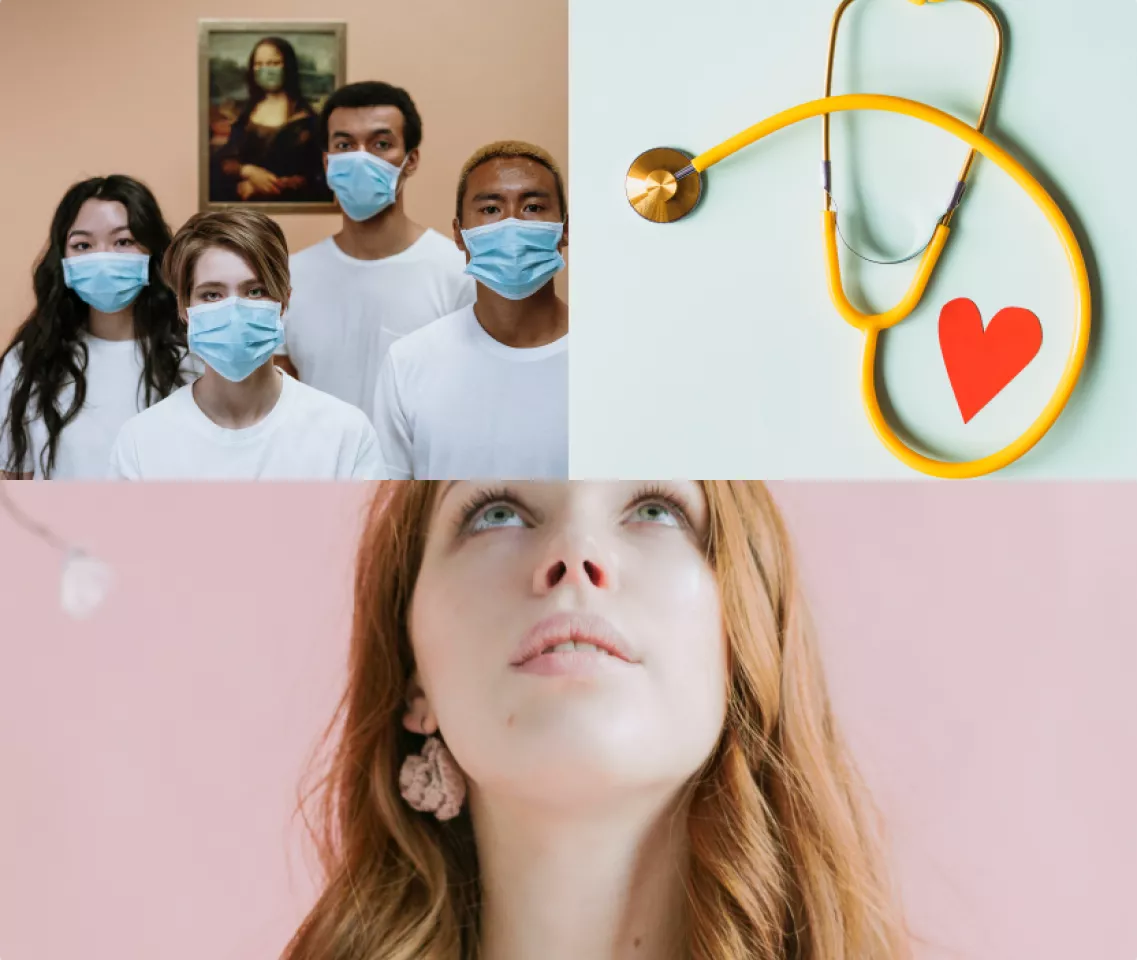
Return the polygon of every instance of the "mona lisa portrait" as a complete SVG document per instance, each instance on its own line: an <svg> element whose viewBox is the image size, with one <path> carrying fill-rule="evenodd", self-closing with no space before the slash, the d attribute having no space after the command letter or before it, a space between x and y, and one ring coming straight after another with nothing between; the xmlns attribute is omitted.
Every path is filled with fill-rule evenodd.
<svg viewBox="0 0 1137 960"><path fill-rule="evenodd" d="M346 23L280 23L205 20L199 26L200 163L199 206L204 211L246 206L266 213L329 212L336 210L332 193L325 182L318 126L319 112L325 100L345 79Z"/></svg>

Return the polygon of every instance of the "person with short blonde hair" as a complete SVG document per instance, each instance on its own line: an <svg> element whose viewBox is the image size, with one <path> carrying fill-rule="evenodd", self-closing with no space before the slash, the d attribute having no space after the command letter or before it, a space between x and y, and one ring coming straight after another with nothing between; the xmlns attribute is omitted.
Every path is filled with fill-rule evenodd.
<svg viewBox="0 0 1137 960"><path fill-rule="evenodd" d="M333 93L321 111L320 134L327 179L343 214L339 232L294 255L291 266L295 294L286 320L286 342L278 349L278 363L302 381L370 412L378 370L392 342L473 302L474 282L463 273L464 259L449 237L413 221L405 210L405 196L420 163L423 124L416 105L407 90L376 80L347 84Z"/></svg>
<svg viewBox="0 0 1137 960"><path fill-rule="evenodd" d="M564 184L564 177L559 165L550 153L539 146L522 141L506 141L494 142L480 148L466 161L461 170L458 184L456 202L456 218L460 223L463 219L463 204L470 174L477 168L489 161L499 159L530 159L547 168L553 175L556 187L558 208L567 215L567 203Z"/></svg>
<svg viewBox="0 0 1137 960"><path fill-rule="evenodd" d="M177 298L180 309L184 314L192 300L195 267L201 254L211 247L228 249L241 256L260 279L269 297L287 307L291 293L287 241L279 225L268 217L250 210L237 209L211 213L200 213L191 217L178 233L167 252L163 264L164 273Z"/></svg>
<svg viewBox="0 0 1137 960"><path fill-rule="evenodd" d="M513 140L493 142L476 151L462 167L458 181L454 236L467 261L466 272L477 282L477 302L430 325L393 345L381 369L375 394L373 416L388 473L395 478L466 479L474 477L518 477L530 479L566 479L568 472L568 306L558 297L553 279L565 266L568 231L564 176L551 154L536 145Z"/></svg>
<svg viewBox="0 0 1137 960"><path fill-rule="evenodd" d="M281 228L265 215L246 209L197 214L178 231L162 263L166 280L176 296L179 316L187 324L189 349L205 365L202 377L123 425L111 457L111 474L119 479L161 479L382 479L383 473L375 431L361 411L293 379L273 364L273 352L283 339L282 317L291 297L287 243Z"/></svg>

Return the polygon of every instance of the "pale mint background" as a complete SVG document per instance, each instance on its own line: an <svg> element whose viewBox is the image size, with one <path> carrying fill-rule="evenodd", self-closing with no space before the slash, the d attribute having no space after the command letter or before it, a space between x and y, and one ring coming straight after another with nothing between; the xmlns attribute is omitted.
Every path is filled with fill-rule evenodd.
<svg viewBox="0 0 1137 960"><path fill-rule="evenodd" d="M570 101L572 256L571 470L574 477L693 476L784 478L917 478L878 443L863 412L858 388L860 335L837 316L826 293L821 237L820 120L807 121L756 144L708 171L708 194L690 219L664 227L641 220L627 205L623 185L628 164L644 149L667 144L698 153L773 113L821 96L828 32L836 0L653 0L571 0ZM1131 0L1001 0L1009 48L989 133L1055 192L1087 248L1097 297L1089 363L1070 406L1040 445L1001 477L1104 478L1137 476L1137 238L1134 226L1134 168L1137 158L1137 4ZM1073 285L1057 237L1026 195L997 168L980 158L941 266L920 311L885 336L881 375L899 419L934 452L951 459L973 459L1007 444L1035 419L1057 383L1073 330ZM990 26L978 10L952 1L920 7L901 0L859 0L845 16L834 92L885 92L928 102L974 123L993 51ZM835 193L850 231L884 259L908 254L926 239L949 198L967 148L944 133L903 117L845 113L833 119ZM1031 308L1041 319L1045 339L1040 357L969 424L963 425L940 355L937 329L942 304L962 295L978 302L986 321L1005 305ZM846 288L876 310L892 307L909 283L914 265L858 268L846 257ZM872 233L866 236L860 211L867 208Z"/></svg>

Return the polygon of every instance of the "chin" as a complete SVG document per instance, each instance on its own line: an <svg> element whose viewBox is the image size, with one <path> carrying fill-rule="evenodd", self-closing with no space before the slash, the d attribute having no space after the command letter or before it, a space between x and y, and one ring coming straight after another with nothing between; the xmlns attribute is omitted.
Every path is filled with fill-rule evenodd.
<svg viewBox="0 0 1137 960"><path fill-rule="evenodd" d="M622 709L566 710L563 703L553 710L516 712L512 726L503 733L498 747L489 755L482 745L466 767L474 781L490 791L504 791L534 803L555 806L591 804L630 790L660 789L666 792L679 788L700 766L714 745L692 743L685 734L649 720L652 711L634 711L629 704Z"/></svg>
<svg viewBox="0 0 1137 960"><path fill-rule="evenodd" d="M651 789L668 794L679 788L686 778L667 776L661 771L644 767L641 757L634 754L618 755L612 751L597 750L594 742L589 749L582 745L559 745L516 759L507 769L498 769L492 782L485 784L486 792L506 795L536 807L559 808L563 810L580 809L610 802L621 795Z"/></svg>

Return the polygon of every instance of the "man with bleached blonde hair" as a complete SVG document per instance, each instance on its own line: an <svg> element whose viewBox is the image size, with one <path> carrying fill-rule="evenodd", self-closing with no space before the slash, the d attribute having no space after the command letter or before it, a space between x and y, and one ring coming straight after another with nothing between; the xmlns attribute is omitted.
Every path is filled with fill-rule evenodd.
<svg viewBox="0 0 1137 960"><path fill-rule="evenodd" d="M553 279L564 267L568 236L564 179L555 160L542 148L518 141L501 141L479 149L462 168L458 184L454 237L467 262L466 271L478 284L475 304L441 319L393 345L379 373L373 417L389 476L397 478L438 479L508 478L529 479L563 479L567 477L568 307L557 295Z"/></svg>

